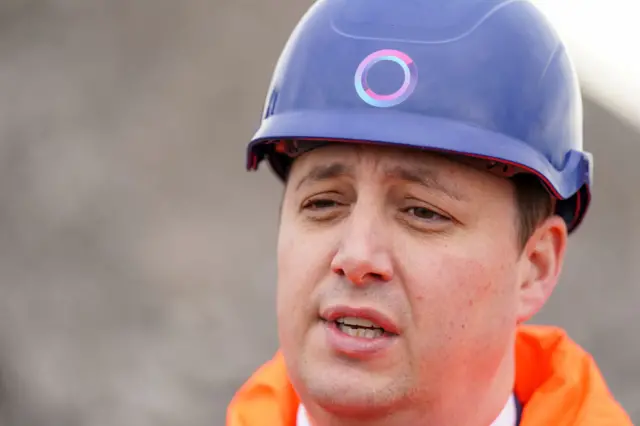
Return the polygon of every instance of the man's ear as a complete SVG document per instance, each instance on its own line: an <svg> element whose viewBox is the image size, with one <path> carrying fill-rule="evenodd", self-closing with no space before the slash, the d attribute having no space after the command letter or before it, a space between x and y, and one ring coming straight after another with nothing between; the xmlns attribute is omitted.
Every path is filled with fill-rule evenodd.
<svg viewBox="0 0 640 426"><path fill-rule="evenodd" d="M563 264L568 238L568 231L565 221L558 216L552 216L541 223L528 240L523 250L520 261L520 271L518 320L519 324L528 320L540 311L552 293L559 279Z"/></svg>

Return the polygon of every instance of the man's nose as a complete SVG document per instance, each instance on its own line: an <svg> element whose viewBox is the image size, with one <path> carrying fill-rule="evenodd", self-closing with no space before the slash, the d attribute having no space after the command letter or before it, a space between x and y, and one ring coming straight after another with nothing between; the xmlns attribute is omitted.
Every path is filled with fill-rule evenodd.
<svg viewBox="0 0 640 426"><path fill-rule="evenodd" d="M340 246L332 261L331 266L333 272L346 277L355 285L364 285L377 282L387 282L393 278L393 265L391 253L391 244L389 240L389 226L385 224L381 214L374 212L370 209L362 208L358 205L352 212L348 220L345 224L345 231L341 239Z"/></svg>

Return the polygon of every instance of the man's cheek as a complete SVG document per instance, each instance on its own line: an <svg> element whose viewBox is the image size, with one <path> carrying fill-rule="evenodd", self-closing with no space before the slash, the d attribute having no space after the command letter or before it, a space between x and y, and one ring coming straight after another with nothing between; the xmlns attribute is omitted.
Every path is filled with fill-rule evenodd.
<svg viewBox="0 0 640 426"><path fill-rule="evenodd" d="M441 274L432 278L431 289L421 293L417 297L424 305L420 310L427 313L432 323L437 324L446 339L450 339L459 334L465 334L475 321L479 321L481 315L486 314L487 307L496 296L498 286L493 270L480 260L457 258L442 262L448 266L441 269Z"/></svg>
<svg viewBox="0 0 640 426"><path fill-rule="evenodd" d="M312 315L311 311L313 307L311 299L312 293L308 281L303 274L296 274L288 273L280 275L278 287L278 320L283 323L283 327L288 330L293 331L297 328L304 326Z"/></svg>

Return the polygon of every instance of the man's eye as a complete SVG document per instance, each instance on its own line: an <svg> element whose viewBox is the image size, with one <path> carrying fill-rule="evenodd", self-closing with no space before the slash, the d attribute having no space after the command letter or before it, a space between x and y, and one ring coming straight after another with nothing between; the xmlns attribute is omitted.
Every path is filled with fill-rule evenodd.
<svg viewBox="0 0 640 426"><path fill-rule="evenodd" d="M316 200L311 200L305 203L303 207L309 210L320 210L335 207L339 205L336 201L328 199L314 199Z"/></svg>
<svg viewBox="0 0 640 426"><path fill-rule="evenodd" d="M416 218L420 220L429 221L443 220L447 220L446 217L432 210L425 207L417 206L415 207L408 207L405 211Z"/></svg>
<svg viewBox="0 0 640 426"><path fill-rule="evenodd" d="M346 211L346 204L340 202L333 199L325 198L318 198L314 199L310 199L302 205L302 212L304 212L304 216L309 220L319 222L331 221L340 217L343 216Z"/></svg>

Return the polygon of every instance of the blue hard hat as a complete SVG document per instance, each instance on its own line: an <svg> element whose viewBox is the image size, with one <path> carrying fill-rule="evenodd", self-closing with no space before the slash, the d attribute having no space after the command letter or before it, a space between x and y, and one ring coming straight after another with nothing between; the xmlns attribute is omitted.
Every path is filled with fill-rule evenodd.
<svg viewBox="0 0 640 426"><path fill-rule="evenodd" d="M520 173L531 173L537 176L556 200L556 212L566 220L570 233L581 223L589 205L592 174L592 156L583 150L582 101L576 72L562 42L543 14L527 0L317 0L297 25L279 58L267 96L260 126L248 147L248 168L254 170L266 158L278 176L285 179L294 157L324 143L339 142L375 143L419 148L480 159L486 167L507 177Z"/></svg>

